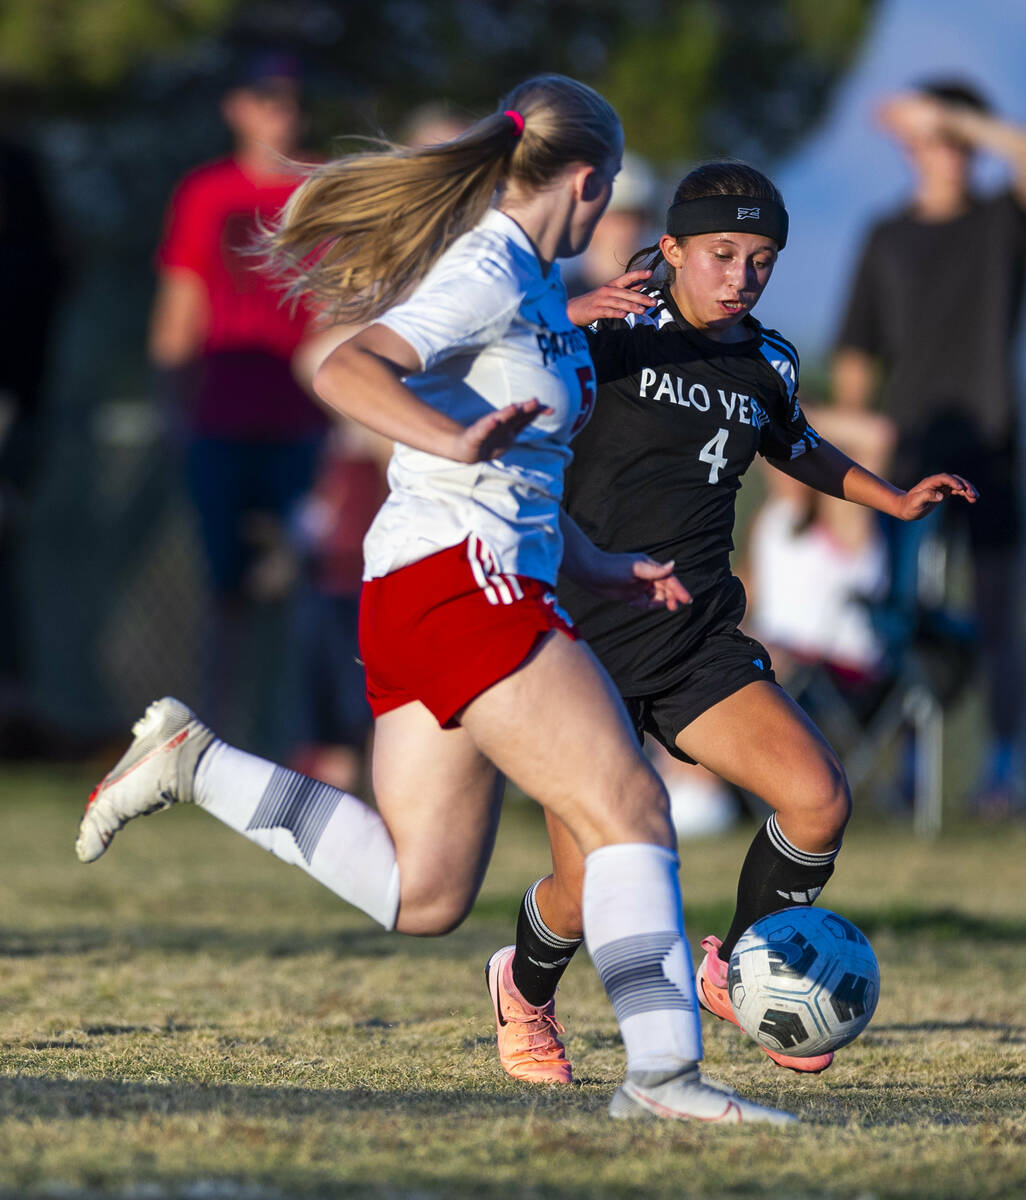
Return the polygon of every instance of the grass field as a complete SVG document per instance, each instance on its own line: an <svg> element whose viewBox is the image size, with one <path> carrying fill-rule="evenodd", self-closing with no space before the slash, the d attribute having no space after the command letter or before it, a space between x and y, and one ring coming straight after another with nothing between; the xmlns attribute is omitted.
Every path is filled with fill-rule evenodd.
<svg viewBox="0 0 1026 1200"><path fill-rule="evenodd" d="M882 965L882 996L874 1023L823 1077L804 1079L778 1070L730 1026L706 1024L708 1071L753 1097L800 1112L808 1123L782 1132L611 1122L604 1113L624 1061L612 1013L583 953L567 975L559 1004L579 1082L571 1088L533 1088L508 1080L495 1065L482 966L491 949L508 941L522 888L546 867L542 828L532 805L509 805L481 902L461 931L436 942L391 938L310 881L193 809L176 810L132 825L98 865L82 868L71 851L78 812L91 781L81 772L23 769L0 776L0 1005L0 1193L6 1196L254 1198L297 1196L450 1197L774 1196L783 1197L1008 1197L1026 1195L1026 912L1026 830L1021 826L952 829L936 844L915 842L903 828L856 817L828 901L870 934ZM726 926L736 874L750 830L714 842L684 844L685 898L691 940Z"/></svg>

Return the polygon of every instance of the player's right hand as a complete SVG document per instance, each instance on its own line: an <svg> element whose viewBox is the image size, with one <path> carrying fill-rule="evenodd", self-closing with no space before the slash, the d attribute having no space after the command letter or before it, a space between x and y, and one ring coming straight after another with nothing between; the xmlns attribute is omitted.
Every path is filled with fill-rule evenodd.
<svg viewBox="0 0 1026 1200"><path fill-rule="evenodd" d="M641 314L657 303L656 299L643 294L638 290L653 274L648 270L636 270L625 273L596 289L570 301L567 307L568 316L575 326L585 327L602 318L622 318L629 313Z"/></svg>
<svg viewBox="0 0 1026 1200"><path fill-rule="evenodd" d="M515 403L485 415L466 428L455 438L454 451L450 456L457 461L468 463L491 460L501 456L514 444L519 433L540 415L551 413L552 409L542 405L538 399L534 398L525 402Z"/></svg>

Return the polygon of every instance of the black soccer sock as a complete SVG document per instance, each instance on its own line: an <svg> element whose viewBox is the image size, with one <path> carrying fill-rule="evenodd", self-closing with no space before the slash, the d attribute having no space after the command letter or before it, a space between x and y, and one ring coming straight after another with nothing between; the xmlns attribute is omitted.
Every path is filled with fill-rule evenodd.
<svg viewBox="0 0 1026 1200"><path fill-rule="evenodd" d="M565 939L549 929L540 915L535 895L539 879L525 893L518 916L515 952L512 963L513 982L525 1000L531 1005L542 1006L552 999L562 975L583 939Z"/></svg>
<svg viewBox="0 0 1026 1200"><path fill-rule="evenodd" d="M763 916L794 905L812 905L834 871L834 861L840 847L824 853L809 853L794 847L781 832L774 812L758 832L750 847L740 873L735 914L719 953L722 961L728 961L736 943L749 926Z"/></svg>

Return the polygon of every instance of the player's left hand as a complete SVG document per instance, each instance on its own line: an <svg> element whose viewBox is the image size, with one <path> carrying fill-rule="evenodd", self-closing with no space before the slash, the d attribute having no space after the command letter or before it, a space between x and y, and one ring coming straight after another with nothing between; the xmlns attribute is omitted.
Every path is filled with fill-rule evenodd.
<svg viewBox="0 0 1026 1200"><path fill-rule="evenodd" d="M617 599L642 609L665 608L672 612L693 602L690 593L675 574L673 561L660 563L646 555L627 553L616 554L602 553L593 562L586 579L579 580L591 590L610 599Z"/></svg>
<svg viewBox="0 0 1026 1200"><path fill-rule="evenodd" d="M977 489L967 480L959 476L945 473L926 477L907 491L901 498L896 515L902 520L911 521L922 519L939 504L949 497L959 497L971 504L976 502L978 495Z"/></svg>

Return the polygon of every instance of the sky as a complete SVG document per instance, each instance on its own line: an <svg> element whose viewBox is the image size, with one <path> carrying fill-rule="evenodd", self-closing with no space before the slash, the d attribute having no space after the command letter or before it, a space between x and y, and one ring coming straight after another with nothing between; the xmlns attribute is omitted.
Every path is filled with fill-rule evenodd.
<svg viewBox="0 0 1026 1200"><path fill-rule="evenodd" d="M792 227L788 243L756 314L763 323L776 328L797 345L804 362L812 363L828 355L862 233L874 216L901 203L909 178L898 150L873 127L872 113L878 99L928 75L956 75L971 80L988 98L1001 115L1026 125L1026 4L1021 0L883 0L851 71L836 90L825 120L800 149L772 173L787 202ZM979 166L981 187L998 187L1007 173L998 160L982 159Z"/></svg>

